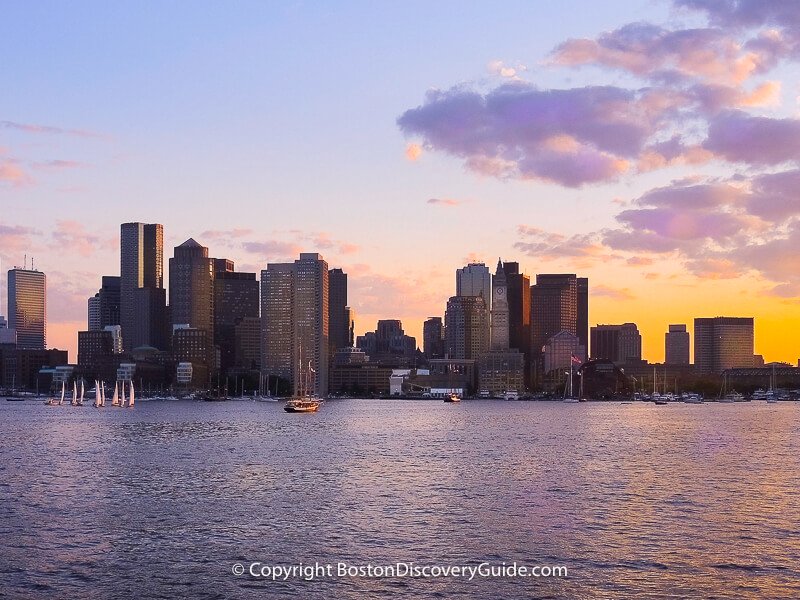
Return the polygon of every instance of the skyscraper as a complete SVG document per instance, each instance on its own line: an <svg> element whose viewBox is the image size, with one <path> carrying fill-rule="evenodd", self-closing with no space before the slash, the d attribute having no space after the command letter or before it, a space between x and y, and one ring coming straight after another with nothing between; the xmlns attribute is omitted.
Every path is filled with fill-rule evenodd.
<svg viewBox="0 0 800 600"><path fill-rule="evenodd" d="M637 327L633 322L619 325L599 325L591 328L591 358L596 359L605 359L613 361L616 365L622 365L630 361L641 361L642 339Z"/></svg>
<svg viewBox="0 0 800 600"><path fill-rule="evenodd" d="M578 277L576 280L576 307L577 311L576 318L576 333L580 343L584 348L588 354L590 341L589 337L588 296L589 285L588 284L588 278Z"/></svg>
<svg viewBox="0 0 800 600"><path fill-rule="evenodd" d="M8 271L8 328L16 330L17 340L17 348L22 349L46 349L46 277L44 273L34 270L15 268Z"/></svg>
<svg viewBox="0 0 800 600"><path fill-rule="evenodd" d="M487 310L491 310L491 305L492 277L489 268L483 263L471 263L466 266L456 270L456 296L482 296Z"/></svg>
<svg viewBox="0 0 800 600"><path fill-rule="evenodd" d="M515 262L503 262L503 268L506 279L507 296L509 315L509 346L518 350L524 354L527 360L530 354L531 333L530 328L531 311L530 306L531 299L530 288L530 279L527 275L519 273L519 264Z"/></svg>
<svg viewBox="0 0 800 600"><path fill-rule="evenodd" d="M293 383L294 389L298 389L299 365L305 370L310 366L314 370L315 392L322 395L327 394L328 380L329 320L329 276L327 264L318 253L301 253L300 258L293 263L268 264L266 269L261 272L261 299L262 363L265 376L279 376Z"/></svg>
<svg viewBox="0 0 800 600"><path fill-rule="evenodd" d="M685 324L670 324L668 332L665 335L665 364L670 365L688 365L690 362L690 337Z"/></svg>
<svg viewBox="0 0 800 600"><path fill-rule="evenodd" d="M444 325L441 317L430 317L423 323L423 352L426 359L444 358Z"/></svg>
<svg viewBox="0 0 800 600"><path fill-rule="evenodd" d="M87 331L97 331L102 330L101 323L101 312L100 310L101 300L99 292L88 299L88 324Z"/></svg>
<svg viewBox="0 0 800 600"><path fill-rule="evenodd" d="M531 287L531 329L532 333L531 348L534 353L540 353L542 348L549 338L562 331L567 331L579 337L577 329L578 319L578 306L577 279L574 274L541 274L536 276L536 284Z"/></svg>
<svg viewBox="0 0 800 600"><path fill-rule="evenodd" d="M695 368L697 373L720 373L727 369L741 367L751 367L754 363L754 318L720 317L713 318L695 318L694 323L694 352Z"/></svg>
<svg viewBox="0 0 800 600"><path fill-rule="evenodd" d="M133 222L121 224L120 283L120 319L124 348L128 350L144 345L150 345L163 349L165 345L166 328L166 296L163 286L163 226L159 224L148 224Z"/></svg>
<svg viewBox="0 0 800 600"><path fill-rule="evenodd" d="M120 325L120 276L103 276L101 287L99 291L100 303L100 319L101 329L109 326Z"/></svg>
<svg viewBox="0 0 800 600"><path fill-rule="evenodd" d="M509 307L507 297L507 285L505 272L501 260L498 260L496 272L493 278L493 288L492 292L493 302L491 310L491 327L490 350L499 352L507 351L509 347Z"/></svg>
<svg viewBox="0 0 800 600"><path fill-rule="evenodd" d="M342 269L336 268L329 271L329 304L330 356L331 360L337 349L349 346L350 322L347 307L348 284L347 275Z"/></svg>
<svg viewBox="0 0 800 600"><path fill-rule="evenodd" d="M233 262L216 260L217 269L214 281L214 342L220 349L220 367L224 373L233 366L243 366L252 364L253 350L248 346L248 355L251 359L236 356L237 342L236 332L238 325L248 318L249 329L242 328L243 335L253 329L253 324L259 318L259 284L255 273L233 272ZM219 270L220 265L230 263L231 270ZM260 336L256 333L256 340Z"/></svg>
<svg viewBox="0 0 800 600"><path fill-rule="evenodd" d="M446 352L449 357L455 359L476 359L488 350L488 339L486 332L489 320L489 316L483 295L476 296L453 296L448 301L445 316L445 332Z"/></svg>
<svg viewBox="0 0 800 600"><path fill-rule="evenodd" d="M213 371L214 323L214 292L215 260L208 257L208 248L191 238L174 248L174 256L169 260L170 272L169 301L172 325L189 325L191 328L206 331L205 342L208 353L207 364Z"/></svg>

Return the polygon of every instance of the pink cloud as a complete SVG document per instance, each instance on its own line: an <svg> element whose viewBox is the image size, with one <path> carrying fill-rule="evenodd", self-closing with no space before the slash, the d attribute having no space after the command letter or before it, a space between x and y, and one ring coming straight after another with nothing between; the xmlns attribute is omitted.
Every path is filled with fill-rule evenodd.
<svg viewBox="0 0 800 600"><path fill-rule="evenodd" d="M436 205L447 207L455 207L464 203L462 201L450 198L429 198L426 203Z"/></svg>
<svg viewBox="0 0 800 600"><path fill-rule="evenodd" d="M75 252L84 257L91 256L96 250L104 248L111 249L117 247L116 238L105 238L89 233L81 223L70 220L59 220L57 224L56 228L51 234L52 239L51 248L67 253Z"/></svg>
<svg viewBox="0 0 800 600"><path fill-rule="evenodd" d="M553 53L553 62L558 65L571 66L594 64L625 70L642 77L663 77L664 73L674 73L681 76L737 85L753 75L771 69L776 63L776 47L764 45L743 48L740 42L727 31L719 28L709 28L670 30L647 23L633 23L601 36L596 40L586 39L572 39L558 46Z"/></svg>
<svg viewBox="0 0 800 600"><path fill-rule="evenodd" d="M243 242L241 246L248 253L260 255L266 260L294 260L304 248L293 243L280 241L266 241L264 242Z"/></svg>
<svg viewBox="0 0 800 600"><path fill-rule="evenodd" d="M45 125L21 123L10 121L0 121L0 128L16 130L27 133L42 134L53 134L92 138L101 138L105 136L91 131L79 129L71 129Z"/></svg>
<svg viewBox="0 0 800 600"><path fill-rule="evenodd" d="M593 285L591 289L591 294L594 296L607 297L619 301L633 300L636 296L631 292L629 288L615 288L601 284L599 285Z"/></svg>
<svg viewBox="0 0 800 600"><path fill-rule="evenodd" d="M15 187L21 186L31 182L32 180L16 163L16 161L0 158L0 183L7 183Z"/></svg>

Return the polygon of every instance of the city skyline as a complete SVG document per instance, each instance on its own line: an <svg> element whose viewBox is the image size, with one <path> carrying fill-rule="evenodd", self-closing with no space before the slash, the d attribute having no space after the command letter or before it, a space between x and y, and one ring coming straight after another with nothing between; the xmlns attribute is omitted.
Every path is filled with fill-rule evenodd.
<svg viewBox="0 0 800 600"><path fill-rule="evenodd" d="M517 261L523 273L578 273L591 279L589 324L636 322L643 337L643 358L662 362L667 325L722 315L756 317L755 353L795 365L800 317L797 256L798 208L792 193L798 154L792 140L798 127L791 14L779 15L768 5L749 16L688 1L591 4L573 1L555 7L508 3L503 13L446 3L433 7L414 3L381 11L367 5L268 7L252 4L238 12L203 4L189 15L176 6L159 8L161 19L146 18L133 8L86 3L85 8L9 6L1 29L0 48L15 59L8 67L9 88L0 101L0 258L5 269L33 256L57 299L48 304L48 346L66 348L75 359L76 331L86 329L86 299L98 292L99 276L118 274L119 222L164 223L164 248L173 248L191 237L250 273L294 258L301 252L317 252L346 273L359 336L381 319L401 319L407 332L422 341L422 321L440 315L453 291L453 271L473 262ZM520 127L516 119L541 112L569 109L565 119ZM498 124L482 138L468 123ZM567 9L570 25L553 26Z"/></svg>

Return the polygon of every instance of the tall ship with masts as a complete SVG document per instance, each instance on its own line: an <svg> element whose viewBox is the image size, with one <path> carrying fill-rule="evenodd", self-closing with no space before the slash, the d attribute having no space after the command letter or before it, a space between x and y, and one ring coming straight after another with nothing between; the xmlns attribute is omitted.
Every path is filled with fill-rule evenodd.
<svg viewBox="0 0 800 600"><path fill-rule="evenodd" d="M318 397L314 390L316 378L316 373L312 366L312 361L309 360L306 368L303 367L302 348L301 349L298 364L299 368L295 393L286 403L284 407L285 411L291 413L302 413L317 412L322 404L322 399Z"/></svg>

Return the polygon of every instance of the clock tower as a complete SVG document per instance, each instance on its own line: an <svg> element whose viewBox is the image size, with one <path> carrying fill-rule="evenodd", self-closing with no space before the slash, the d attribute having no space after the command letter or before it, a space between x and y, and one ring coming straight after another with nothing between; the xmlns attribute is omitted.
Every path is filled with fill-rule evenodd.
<svg viewBox="0 0 800 600"><path fill-rule="evenodd" d="M491 351L509 351L509 312L507 295L506 276L500 259L498 259L496 274L493 277L492 303L491 314L491 342L490 347Z"/></svg>

